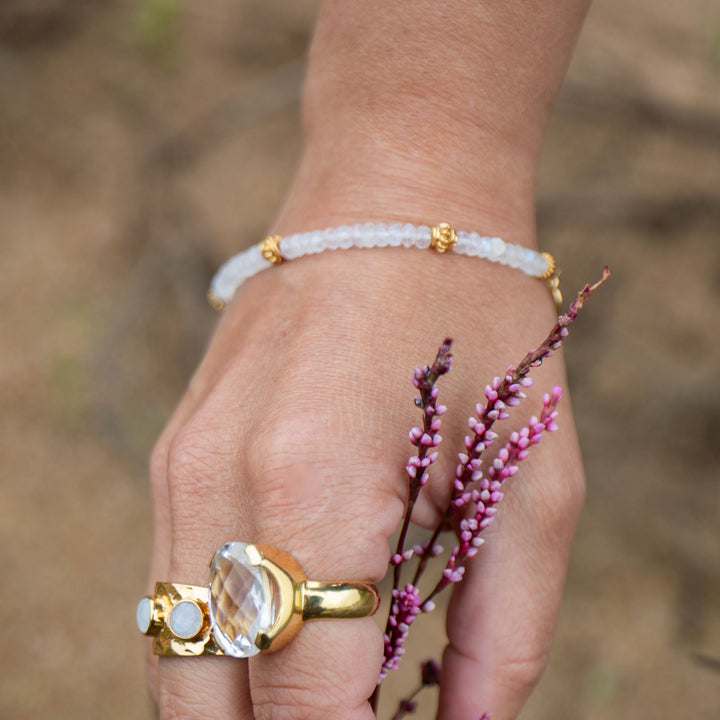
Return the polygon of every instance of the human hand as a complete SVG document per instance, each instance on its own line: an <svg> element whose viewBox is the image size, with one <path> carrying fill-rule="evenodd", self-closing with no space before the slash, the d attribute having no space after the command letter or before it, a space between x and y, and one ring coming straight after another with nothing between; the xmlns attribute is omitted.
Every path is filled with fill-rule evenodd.
<svg viewBox="0 0 720 720"><path fill-rule="evenodd" d="M552 304L543 284L513 269L456 255L387 248L323 253L268 269L243 285L223 316L209 350L152 456L152 478L156 531L151 578L202 585L212 553L229 539L271 544L293 555L311 579L379 581L387 569L389 537L401 520L406 492L407 431L417 420L409 377L415 366L431 360L444 337L454 337L455 371L441 383L442 400L450 409L443 422L443 452L414 512L416 522L433 527L449 494L456 449L461 449L466 421L488 380L542 341L553 322ZM441 222L534 246L534 172L547 119L589 0L479 5L469 0L397 2L330 0L323 5L311 51L303 105L305 151L286 203L272 230L281 234L357 222ZM546 662L561 593L570 541L582 501L583 476L566 393L560 432L539 447L508 490L503 507L450 603L440 702L441 720L471 720L488 709L496 720L515 718ZM163 718L232 718L264 720L364 720L374 717L367 700L375 687L382 655L382 634L372 619L308 623L286 649L247 660L213 657L152 660L150 682ZM565 383L560 357L534 372L538 389ZM537 410L540 394L530 394L526 407Z"/></svg>
<svg viewBox="0 0 720 720"><path fill-rule="evenodd" d="M513 269L457 256L387 248L325 253L278 266L246 282L223 317L206 356L157 447L151 464L156 533L152 578L204 585L212 552L229 539L272 544L292 554L311 578L378 581L387 570L388 538L401 521L406 491L407 429L417 422L409 376L413 367L432 358L444 335L455 337L455 370L441 383L442 402L451 409L444 419L442 456L414 516L422 525L434 525L449 493L455 450L461 447L466 417L480 398L485 382L542 340L554 319L545 286ZM562 429L538 449L508 491L500 515L487 534L488 542L470 564L466 579L456 588L448 616L449 645L444 658L440 718L473 718L488 708L498 720L515 717L546 662L562 586L569 544L582 499L582 473L568 406L564 400ZM372 619L308 623L286 649L247 660L220 657L164 658L152 661L151 684L163 718L351 719L374 718L367 701L375 686L382 653L381 631ZM535 371L538 390L563 381L561 357ZM525 405L532 413L539 400L531 395Z"/></svg>

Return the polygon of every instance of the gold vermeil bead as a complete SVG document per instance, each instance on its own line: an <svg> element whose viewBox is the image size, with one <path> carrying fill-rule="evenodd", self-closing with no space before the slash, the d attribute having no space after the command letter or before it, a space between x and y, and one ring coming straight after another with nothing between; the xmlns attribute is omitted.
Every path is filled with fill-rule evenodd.
<svg viewBox="0 0 720 720"><path fill-rule="evenodd" d="M431 228L431 238L430 247L438 252L443 253L453 248L457 242L457 236L453 227L448 222L444 222Z"/></svg>
<svg viewBox="0 0 720 720"><path fill-rule="evenodd" d="M264 258L273 264L280 264L284 259L279 250L279 243L282 238L280 235L268 235L260 244L260 251Z"/></svg>
<svg viewBox="0 0 720 720"><path fill-rule="evenodd" d="M541 277L541 279L546 280L550 279L555 273L556 265L555 259L550 253L546 252L542 252L541 255L546 259L547 263L547 268L545 272Z"/></svg>

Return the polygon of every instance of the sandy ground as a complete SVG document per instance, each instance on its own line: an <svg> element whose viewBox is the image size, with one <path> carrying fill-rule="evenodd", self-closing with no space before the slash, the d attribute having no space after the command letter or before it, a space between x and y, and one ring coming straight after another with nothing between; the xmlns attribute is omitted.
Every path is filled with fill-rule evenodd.
<svg viewBox="0 0 720 720"><path fill-rule="evenodd" d="M145 465L150 448L200 355L214 319L203 298L210 272L229 254L260 236L280 201L298 153L297 83L316 3L282 0L91 2L3 0L0 10L0 556L2 570L0 718L152 718L144 687L141 640L134 627L134 605L144 590L150 527ZM720 5L710 0L636 2L604 0L591 13L553 121L543 160L539 192L539 223L544 246L562 259L565 287L579 286L607 262L615 276L584 316L566 352L589 481L588 501L571 561L567 592L549 668L523 718L588 720L677 718L720 719L720 673L696 657L720 658L720 162ZM415 644L422 656L443 639L440 625L429 622Z"/></svg>

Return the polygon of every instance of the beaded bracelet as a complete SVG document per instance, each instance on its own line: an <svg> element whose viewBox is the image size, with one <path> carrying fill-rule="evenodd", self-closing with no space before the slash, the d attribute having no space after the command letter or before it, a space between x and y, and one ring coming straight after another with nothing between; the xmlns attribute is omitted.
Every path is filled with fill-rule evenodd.
<svg viewBox="0 0 720 720"><path fill-rule="evenodd" d="M559 287L559 275L552 255L505 242L501 238L481 236L477 233L457 231L447 222L433 227L398 224L389 225L366 223L352 226L343 226L285 236L273 235L267 237L260 243L233 257L222 266L213 278L208 295L208 302L219 311L231 300L238 287L246 280L262 270L285 261L327 250L378 247L404 247L429 248L440 253L448 251L481 258L511 266L546 282L558 313L561 309L562 297Z"/></svg>

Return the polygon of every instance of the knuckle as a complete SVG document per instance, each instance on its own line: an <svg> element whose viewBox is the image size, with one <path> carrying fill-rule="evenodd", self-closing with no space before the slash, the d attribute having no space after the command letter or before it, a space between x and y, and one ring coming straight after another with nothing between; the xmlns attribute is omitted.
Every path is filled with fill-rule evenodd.
<svg viewBox="0 0 720 720"><path fill-rule="evenodd" d="M507 697L526 698L541 679L548 662L550 646L548 643L538 645L529 643L521 648L516 646L509 650L502 648L494 655L490 666L486 657L471 648L464 648L452 643L446 649L444 661L446 667L457 667L458 663L471 666L473 674L483 674L491 677L493 685Z"/></svg>
<svg viewBox="0 0 720 720"><path fill-rule="evenodd" d="M346 717L350 715L352 708L343 708L342 700L334 695L331 690L331 684L325 686L322 693L318 693L317 678L309 678L307 684L285 685L255 685L252 691L253 709L256 720L318 720L325 718L334 720L339 717Z"/></svg>
<svg viewBox="0 0 720 720"><path fill-rule="evenodd" d="M276 698L265 700L254 700L253 707L256 720L316 720L318 717L318 708L309 700L302 701L301 696L297 695L288 695L282 698Z"/></svg>
<svg viewBox="0 0 720 720"><path fill-rule="evenodd" d="M312 413L296 415L286 414L280 417L266 419L253 435L253 441L247 449L247 458L249 466L260 476L275 476L288 472L299 458L313 457L313 461L318 461L317 453L318 441L318 422Z"/></svg>
<svg viewBox="0 0 720 720"><path fill-rule="evenodd" d="M232 487L236 475L230 454L234 452L232 444L224 442L207 424L190 421L171 440L168 454L167 469L167 491L172 522L172 553L171 562L180 562L192 555L201 547L225 534L237 511L236 505L227 501L232 494Z"/></svg>
<svg viewBox="0 0 720 720"><path fill-rule="evenodd" d="M331 637L321 626L308 625L285 651L285 655L260 655L250 661L250 684L255 720L326 720L374 718L367 702L375 687L381 660L383 643L381 630L372 619L368 618L334 629Z"/></svg>
<svg viewBox="0 0 720 720"><path fill-rule="evenodd" d="M167 475L173 509L180 509L190 502L194 505L215 492L218 467L222 464L224 453L211 433L190 424L182 428L169 444L167 459Z"/></svg>
<svg viewBox="0 0 720 720"><path fill-rule="evenodd" d="M549 649L539 648L522 655L515 655L500 659L497 664L495 669L497 673L498 682L519 696L525 696L538 684L548 663Z"/></svg>
<svg viewBox="0 0 720 720"><path fill-rule="evenodd" d="M158 698L158 713L161 720L191 720L195 718L205 717L203 705L199 698L192 693L183 688L174 685L170 686L165 684L161 686Z"/></svg>
<svg viewBox="0 0 720 720"><path fill-rule="evenodd" d="M252 436L245 455L248 484L258 511L258 522L264 527L273 529L274 534L288 532L290 517L293 536L308 538L329 547L337 543L337 533L340 526L352 526L352 532L347 533L346 555L354 554L362 558L363 572L375 579L382 578L387 570L388 547L387 540L401 520L404 504L397 489L398 483L392 482L392 472L399 474L402 469L387 467L390 463L377 456L377 451L358 447L358 440L346 440L341 433L324 431L314 412L309 417L302 415L287 415L262 425ZM357 517L366 518L368 522L356 523Z"/></svg>

